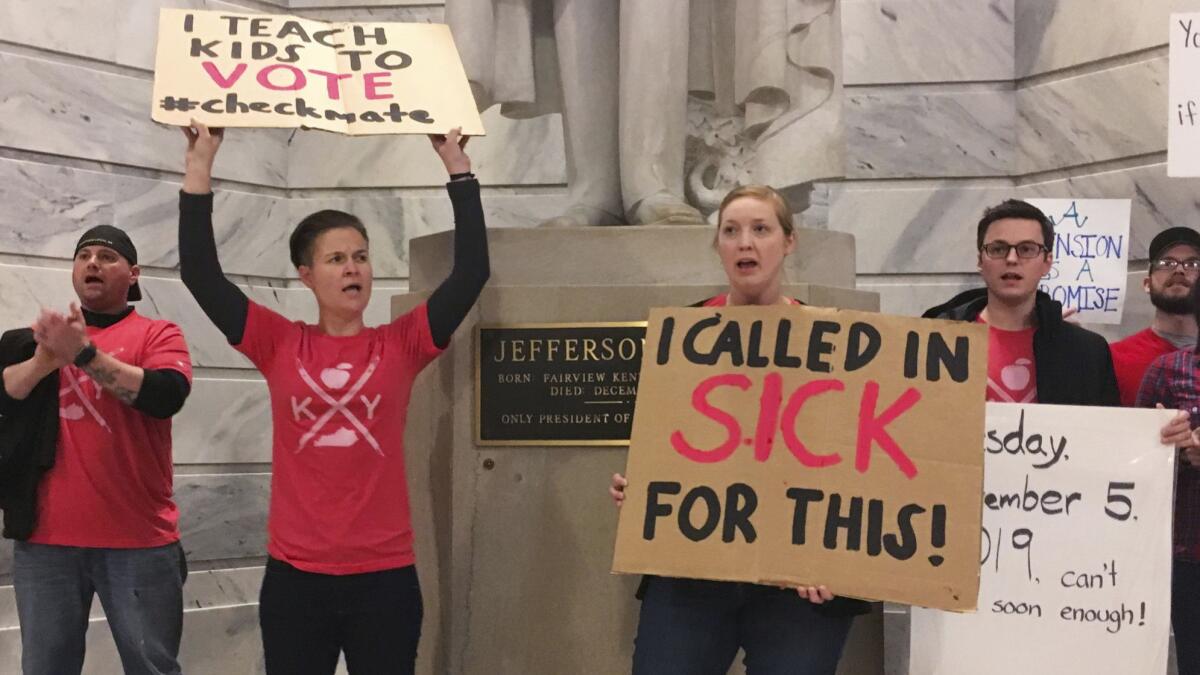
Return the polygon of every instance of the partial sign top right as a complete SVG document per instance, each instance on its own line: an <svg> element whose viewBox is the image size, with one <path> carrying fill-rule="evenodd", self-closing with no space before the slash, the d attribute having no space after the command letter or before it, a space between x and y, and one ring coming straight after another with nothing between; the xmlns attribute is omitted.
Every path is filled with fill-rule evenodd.
<svg viewBox="0 0 1200 675"><path fill-rule="evenodd" d="M1168 155L1167 174L1171 177L1200 177L1200 13L1171 14L1170 24L1169 55Z"/></svg>

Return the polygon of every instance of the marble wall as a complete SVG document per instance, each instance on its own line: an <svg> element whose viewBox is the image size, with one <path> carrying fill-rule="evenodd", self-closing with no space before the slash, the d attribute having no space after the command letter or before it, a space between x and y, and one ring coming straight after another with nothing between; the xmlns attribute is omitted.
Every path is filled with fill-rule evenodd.
<svg viewBox="0 0 1200 675"><path fill-rule="evenodd" d="M828 185L828 213L816 218L817 224L857 235L859 288L880 291L883 311L913 315L975 284L974 227L983 209L1008 197L1132 198L1133 280L1140 282L1149 239L1168 226L1196 223L1193 195L1200 182L1166 177L1166 130L1162 123L1167 93L1166 43L1169 12L1200 10L1197 0L964 0L950 4L931 0L843 0L847 155L846 180ZM1149 312L1147 298L1134 291L1124 325L1102 329L1109 336L1123 335L1145 326Z"/></svg>
<svg viewBox="0 0 1200 675"><path fill-rule="evenodd" d="M0 205L0 328L26 325L40 306L64 307L74 298L69 281L70 256L79 233L92 225L109 222L127 230L139 248L145 298L138 311L179 322L188 339L195 368L194 392L174 424L175 492L181 515L182 540L189 562L182 662L188 673L250 673L262 670L256 603L263 562L270 477L270 440L265 384L207 321L178 279L176 242L177 200L185 145L179 132L150 121L150 98L158 9L176 7L252 12L288 12L328 20L441 21L441 0L5 0L0 8ZM353 139L317 131L231 130L217 162L215 216L218 244L225 271L256 300L296 318L315 319L315 306L287 260L286 239L294 223L311 211L332 207L359 214L370 231L376 281L367 321L379 324L389 319L391 297L408 289L408 239L453 227L451 209L443 190L444 170L424 137ZM561 208L565 172L560 118L553 116L515 123L490 112L484 117L489 134L468 148L485 189L484 205L490 227L526 226L552 216ZM19 636L11 581L11 544L0 541L0 675L19 673ZM119 661L97 602L88 641L87 673L119 673Z"/></svg>
<svg viewBox="0 0 1200 675"><path fill-rule="evenodd" d="M857 235L858 288L880 292L882 311L913 315L979 283L975 272L974 227L984 208L1008 197L1128 198L1133 199L1129 299L1121 326L1091 327L1115 339L1147 326L1153 311L1140 288L1149 241L1158 231L1174 225L1200 226L1195 199L1200 181L1166 177L1167 30L1170 11L1200 11L1197 0L862 0L843 0L847 155L846 180L826 186L828 210L817 223ZM889 606L884 620L888 675L907 673L908 626L905 608Z"/></svg>
<svg viewBox="0 0 1200 675"><path fill-rule="evenodd" d="M1200 9L1200 0L841 0L844 92L845 178L816 185L806 222L856 235L858 288L879 292L883 311L911 315L975 284L974 224L983 208L1010 196L1126 197L1133 200L1133 251L1141 259L1153 234L1171 225L1194 224L1198 180L1166 179L1165 129L1167 14ZM67 277L72 243L84 228L105 221L127 229L138 243L145 273L143 312L180 322L191 345L197 380L191 399L175 423L175 455L184 544L192 566L183 657L189 672L253 672L260 667L255 602L263 555L270 463L263 383L202 316L178 279L174 211L184 148L178 132L149 121L149 107L157 9L171 7L296 13L311 18L439 22L442 0L5 0L0 5L0 270L0 327L21 326L43 305L62 306L73 298ZM408 289L407 241L452 226L438 162L422 138L347 138L315 131L230 131L217 166L216 232L225 270L258 301L310 320L316 310L288 262L283 242L297 218L322 207L359 213L371 231L377 279L369 320L386 320L389 296ZM490 111L484 115L489 134L470 145L490 227L527 226L556 214L563 204L565 174L561 119L555 115L513 122ZM0 675L15 673L19 647L9 577L12 549L0 542ZM888 608L889 672L906 671L907 623L899 608ZM105 629L95 626L88 673L115 672L116 657ZM1112 337L1146 326L1151 312L1145 298L1134 293L1123 325L1104 329ZM1129 280L1136 289L1143 265L1133 263Z"/></svg>

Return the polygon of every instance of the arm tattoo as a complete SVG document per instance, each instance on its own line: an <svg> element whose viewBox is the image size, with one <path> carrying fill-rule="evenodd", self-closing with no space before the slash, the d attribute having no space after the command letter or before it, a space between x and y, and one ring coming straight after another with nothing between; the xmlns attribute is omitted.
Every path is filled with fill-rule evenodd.
<svg viewBox="0 0 1200 675"><path fill-rule="evenodd" d="M137 392L121 386L117 385L117 372L115 368L107 369L97 364L93 362L82 368L92 380L110 392L126 405L132 405L137 397Z"/></svg>

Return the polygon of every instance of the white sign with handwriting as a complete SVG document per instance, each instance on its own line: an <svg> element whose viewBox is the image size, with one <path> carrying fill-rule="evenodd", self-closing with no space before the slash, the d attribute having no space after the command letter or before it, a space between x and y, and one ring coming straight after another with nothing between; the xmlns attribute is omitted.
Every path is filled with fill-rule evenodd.
<svg viewBox="0 0 1200 675"><path fill-rule="evenodd" d="M1197 76L1200 71L1200 13L1171 14L1169 30L1169 81L1168 130L1168 157L1167 174L1171 177L1200 177L1200 80Z"/></svg>
<svg viewBox="0 0 1200 675"><path fill-rule="evenodd" d="M1054 261L1051 271L1039 284L1039 288L1067 308L1078 309L1078 320L1084 323L1120 324L1125 300L1128 272L1131 201L1126 199L1028 199L1054 222L1055 235L1052 250Z"/></svg>
<svg viewBox="0 0 1200 675"><path fill-rule="evenodd" d="M1160 444L1159 431L1175 412L1166 410L988 403L986 420L981 573L978 612L966 614L916 608L912 609L910 675L1060 675L1064 673L1131 673L1157 675L1166 673L1169 635L1174 449Z"/></svg>

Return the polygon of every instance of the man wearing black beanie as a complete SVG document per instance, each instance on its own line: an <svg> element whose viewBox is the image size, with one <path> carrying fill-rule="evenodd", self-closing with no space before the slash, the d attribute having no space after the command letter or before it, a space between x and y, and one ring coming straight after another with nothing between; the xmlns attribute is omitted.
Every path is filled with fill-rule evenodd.
<svg viewBox="0 0 1200 675"><path fill-rule="evenodd" d="M86 231L75 247L71 279L79 302L64 313L43 309L30 328L6 332L0 341L0 442L12 436L13 428L50 418L52 424L41 436L53 442L53 466L36 469L28 496L37 503L12 510L28 518L10 518L14 496L0 494L6 510L4 536L14 539L14 583L22 641L22 668L25 675L77 674L82 670L89 613L94 595L99 595L126 674L180 674L177 658L182 630L182 586L186 573L172 493L171 417L181 408L190 390L191 364L183 334L173 323L141 317L128 303L141 299L136 249L126 232L105 224ZM45 395L33 395L41 383L56 376L59 384ZM33 407L52 405L51 417Z"/></svg>

